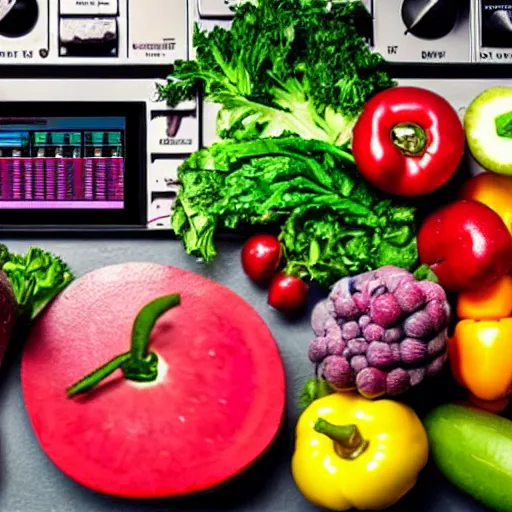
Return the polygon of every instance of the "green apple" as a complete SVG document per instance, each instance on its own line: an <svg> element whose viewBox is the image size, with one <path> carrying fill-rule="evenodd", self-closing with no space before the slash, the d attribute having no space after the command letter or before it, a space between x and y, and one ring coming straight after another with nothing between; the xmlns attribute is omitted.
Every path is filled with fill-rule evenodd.
<svg viewBox="0 0 512 512"><path fill-rule="evenodd" d="M464 126L469 150L477 162L485 169L499 174L512 175L512 87L498 86L488 89L475 98L468 107L464 117Z"/></svg>

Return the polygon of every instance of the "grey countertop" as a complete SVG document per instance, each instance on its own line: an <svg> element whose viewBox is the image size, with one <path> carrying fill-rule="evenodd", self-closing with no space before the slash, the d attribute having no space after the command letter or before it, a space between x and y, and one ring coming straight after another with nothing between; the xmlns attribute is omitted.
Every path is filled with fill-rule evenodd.
<svg viewBox="0 0 512 512"><path fill-rule="evenodd" d="M185 254L179 242L168 240L35 240L4 240L12 251L25 252L30 245L37 245L60 255L73 269L77 277L102 266L131 261L147 261L173 265L200 273L229 287L252 305L269 325L279 345L286 369L288 392L287 413L281 432L269 452L248 472L236 481L214 493L178 502L137 502L114 499L95 494L69 480L49 461L41 450L32 431L24 406L20 385L19 361L20 355L15 347L3 364L0 379L0 512L147 512L168 511L204 512L218 510L237 512L310 512L318 510L304 500L294 485L290 471L290 459L293 448L293 431L298 414L296 399L305 379L310 377L312 369L307 357L307 347L312 335L308 315L293 321L287 320L266 305L266 292L254 286L243 275L239 262L240 245L234 241L224 241L218 244L219 254L215 262L207 267ZM400 512L481 512L485 509L457 491L440 477L433 468L426 468L417 486L393 511ZM436 390L426 389L426 395L436 394Z"/></svg>

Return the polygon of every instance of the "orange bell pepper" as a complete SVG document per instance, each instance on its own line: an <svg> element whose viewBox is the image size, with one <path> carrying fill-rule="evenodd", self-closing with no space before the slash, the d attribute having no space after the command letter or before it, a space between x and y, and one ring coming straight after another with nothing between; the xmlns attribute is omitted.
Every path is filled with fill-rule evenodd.
<svg viewBox="0 0 512 512"><path fill-rule="evenodd" d="M485 290L459 294L457 305L457 316L461 319L456 326L454 333L448 344L450 365L455 379L470 392L469 400L476 406L497 412L502 411L507 407L512 390L512 276L505 276Z"/></svg>
<svg viewBox="0 0 512 512"><path fill-rule="evenodd" d="M512 314L512 276L508 275L498 280L484 290L480 290L462 293L458 296L457 307L457 317L461 319L486 320L490 320L510 317Z"/></svg>
<svg viewBox="0 0 512 512"><path fill-rule="evenodd" d="M483 203L495 211L502 219L512 235L512 177L508 176L495 174L490 172L484 172L473 177L464 183L461 189L460 196L461 199L471 199Z"/></svg>
<svg viewBox="0 0 512 512"><path fill-rule="evenodd" d="M490 401L500 400L508 396L512 389L512 318L497 320L461 320L456 326L453 337L449 341L449 356L453 374L456 380L470 391L478 399Z"/></svg>

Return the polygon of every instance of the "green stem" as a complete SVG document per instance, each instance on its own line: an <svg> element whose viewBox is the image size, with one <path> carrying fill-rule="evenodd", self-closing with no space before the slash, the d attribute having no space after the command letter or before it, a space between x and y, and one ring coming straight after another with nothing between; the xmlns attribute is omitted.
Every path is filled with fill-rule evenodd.
<svg viewBox="0 0 512 512"><path fill-rule="evenodd" d="M331 394L334 392L333 388L329 385L325 379L321 378L317 380L317 387L316 394L317 398L322 398Z"/></svg>
<svg viewBox="0 0 512 512"><path fill-rule="evenodd" d="M346 150L344 146L348 145L346 144L343 146L337 146L327 147L326 145L326 152L333 154L335 156L339 157L343 159L349 163L355 165L355 159L352 153L351 152Z"/></svg>
<svg viewBox="0 0 512 512"><path fill-rule="evenodd" d="M495 118L495 122L496 132L499 137L507 138L512 140L512 110L511 112L507 112L500 115Z"/></svg>
<svg viewBox="0 0 512 512"><path fill-rule="evenodd" d="M414 278L419 281L423 281L426 280L431 281L437 284L439 281L436 275L432 270L428 264L424 264L419 266L413 274Z"/></svg>
<svg viewBox="0 0 512 512"><path fill-rule="evenodd" d="M84 393L90 390L103 380L113 373L117 369L121 368L124 363L130 360L131 356L130 351L117 356L107 363L90 373L73 385L68 388L67 393L69 397Z"/></svg>
<svg viewBox="0 0 512 512"><path fill-rule="evenodd" d="M304 408L308 406L313 402L318 399L325 397L333 393L334 391L330 386L325 379L319 378L314 378L308 380L304 386L301 395L301 403L303 404Z"/></svg>
<svg viewBox="0 0 512 512"><path fill-rule="evenodd" d="M151 382L157 379L158 373L158 357L153 351L141 359L136 359L132 354L129 360L122 365L121 369L123 372L126 379L138 382Z"/></svg>
<svg viewBox="0 0 512 512"><path fill-rule="evenodd" d="M157 298L146 305L142 308L135 319L132 331L131 352L134 359L141 360L146 357L150 334L159 317L168 310L180 304L180 294L172 294Z"/></svg>
<svg viewBox="0 0 512 512"><path fill-rule="evenodd" d="M316 420L314 427L314 430L321 434L325 435L331 439L334 443L335 450L338 456L347 459L354 459L361 455L366 449L368 446L368 441L364 440L357 426L355 425L346 425L342 426L334 425L321 418Z"/></svg>
<svg viewBox="0 0 512 512"><path fill-rule="evenodd" d="M427 143L427 137L425 131L419 125L412 123L400 123L393 127L391 134L391 139L394 144L404 155L411 156L420 156L424 154L426 148L425 147Z"/></svg>
<svg viewBox="0 0 512 512"><path fill-rule="evenodd" d="M148 345L151 332L159 317L168 310L180 304L180 294L172 294L158 298L147 304L141 309L136 318L133 325L130 351L117 356L107 363L93 371L67 389L68 398L83 393L92 389L117 369L121 369L125 378L138 382L151 382L157 379L158 373L158 356L153 352L148 352Z"/></svg>

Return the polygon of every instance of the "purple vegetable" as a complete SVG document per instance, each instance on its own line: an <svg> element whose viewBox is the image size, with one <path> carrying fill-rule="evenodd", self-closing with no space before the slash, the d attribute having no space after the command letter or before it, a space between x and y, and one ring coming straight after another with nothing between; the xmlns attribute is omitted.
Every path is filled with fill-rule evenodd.
<svg viewBox="0 0 512 512"><path fill-rule="evenodd" d="M371 323L371 319L369 315L363 315L359 318L358 322L359 326L363 329L369 324Z"/></svg>
<svg viewBox="0 0 512 512"><path fill-rule="evenodd" d="M424 338L432 332L433 328L433 323L429 314L425 310L421 310L414 313L405 320L404 325L404 330L406 335L411 337L420 338Z"/></svg>
<svg viewBox="0 0 512 512"><path fill-rule="evenodd" d="M427 351L427 344L419 339L411 338L405 338L400 345L400 350L401 358L404 363L412 364L416 361L423 360Z"/></svg>
<svg viewBox="0 0 512 512"><path fill-rule="evenodd" d="M354 338L356 339L349 340L347 346L348 344L348 348L346 349L351 356L353 355L364 354L366 353L368 348L368 344L365 340L364 338Z"/></svg>
<svg viewBox="0 0 512 512"><path fill-rule="evenodd" d="M383 342L372 342L369 346L366 355L369 365L382 369L388 368L392 366L394 361L392 350L390 345Z"/></svg>
<svg viewBox="0 0 512 512"><path fill-rule="evenodd" d="M346 358L338 356L329 356L324 360L323 367L324 376L330 384L336 387L336 389L343 390L347 390L353 388L354 382L354 372Z"/></svg>
<svg viewBox="0 0 512 512"><path fill-rule="evenodd" d="M363 369L367 367L368 367L368 362L365 356L363 355L357 355L353 357L352 357L350 362L351 366L355 372L359 372Z"/></svg>
<svg viewBox="0 0 512 512"><path fill-rule="evenodd" d="M382 340L385 332L383 327L375 323L369 323L363 330L363 335L365 339L369 342Z"/></svg>
<svg viewBox="0 0 512 512"><path fill-rule="evenodd" d="M392 396L401 394L409 389L411 384L410 383L409 375L407 371L401 368L396 368L387 373L386 383L386 387L388 394Z"/></svg>
<svg viewBox="0 0 512 512"><path fill-rule="evenodd" d="M384 327L390 327L397 324L403 313L398 302L392 293L385 293L373 299L370 305L370 315L373 321L374 322Z"/></svg>
<svg viewBox="0 0 512 512"><path fill-rule="evenodd" d="M421 289L415 282L404 280L403 284L395 290L394 295L403 312L406 313L413 313L422 307L425 303L425 295Z"/></svg>
<svg viewBox="0 0 512 512"><path fill-rule="evenodd" d="M5 354L17 317L18 311L18 307L12 285L4 272L0 271L0 363L1 363Z"/></svg>
<svg viewBox="0 0 512 512"><path fill-rule="evenodd" d="M440 372L447 360L447 328L450 318L450 309L443 287L431 281L417 281L411 272L392 266L388 266L352 277L343 278L334 285L329 296L315 307L312 316L312 327L317 337L311 344L309 352L311 361L317 365L322 376L337 390L357 389L364 397L373 398L385 395L396 396L421 383L427 376L432 377Z"/></svg>
<svg viewBox="0 0 512 512"><path fill-rule="evenodd" d="M387 385L387 374L376 368L368 367L358 372L356 379L356 384L357 388L361 394L368 398L376 398L386 393Z"/></svg>
<svg viewBox="0 0 512 512"><path fill-rule="evenodd" d="M447 337L441 334L440 334L428 342L428 352L430 356L436 356L444 352L446 348L447 342Z"/></svg>
<svg viewBox="0 0 512 512"><path fill-rule="evenodd" d="M361 330L358 323L354 321L350 321L346 323L345 323L342 328L342 338L345 340L349 340L356 337L360 336L361 332Z"/></svg>
<svg viewBox="0 0 512 512"><path fill-rule="evenodd" d="M324 336L329 325L335 324L338 325L334 317L334 307L331 301L320 301L315 307L312 312L312 316L311 320L314 333L318 336Z"/></svg>
<svg viewBox="0 0 512 512"><path fill-rule="evenodd" d="M309 358L312 362L317 363L322 361L329 354L328 349L328 342L327 338L323 337L318 337L310 344L309 351Z"/></svg>
<svg viewBox="0 0 512 512"><path fill-rule="evenodd" d="M402 328L400 327L393 327L393 328L386 330L383 335L383 341L387 343L394 343L399 341L404 338L404 333Z"/></svg>

